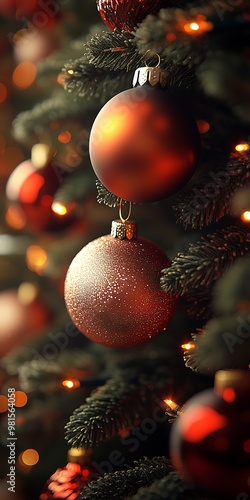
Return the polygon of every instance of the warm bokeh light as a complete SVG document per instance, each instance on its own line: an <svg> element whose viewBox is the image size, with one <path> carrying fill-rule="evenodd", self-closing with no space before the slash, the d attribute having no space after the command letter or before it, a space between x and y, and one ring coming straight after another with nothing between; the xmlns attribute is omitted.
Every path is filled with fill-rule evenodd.
<svg viewBox="0 0 250 500"><path fill-rule="evenodd" d="M74 75L74 70L73 69L69 69L67 72L69 73L67 74Z"/></svg>
<svg viewBox="0 0 250 500"><path fill-rule="evenodd" d="M239 143L241 144L237 144L235 147L235 150L239 152L243 152L248 151L250 146L248 144L244 143Z"/></svg>
<svg viewBox="0 0 250 500"><path fill-rule="evenodd" d="M179 407L178 406L173 400L169 399L164 399L164 403L168 406L173 410L175 410Z"/></svg>
<svg viewBox="0 0 250 500"><path fill-rule="evenodd" d="M36 65L29 61L25 61L18 64L15 69L12 76L13 83L19 88L26 89L30 87L34 82L36 78L37 74L37 70Z"/></svg>
<svg viewBox="0 0 250 500"><path fill-rule="evenodd" d="M223 390L222 395L223 400L227 402L227 403L231 403L231 402L235 401L236 397L236 393L234 389L229 387L228 387Z"/></svg>
<svg viewBox="0 0 250 500"><path fill-rule="evenodd" d="M191 22L189 26L191 30L196 31L199 29L199 24L195 22Z"/></svg>
<svg viewBox="0 0 250 500"><path fill-rule="evenodd" d="M90 474L90 473L89 469L85 468L82 470L82 475L85 480L87 479Z"/></svg>
<svg viewBox="0 0 250 500"><path fill-rule="evenodd" d="M66 131L61 132L58 136L58 141L63 144L66 144L70 142L72 137L70 132L66 130Z"/></svg>
<svg viewBox="0 0 250 500"><path fill-rule="evenodd" d="M12 228L18 230L20 230L24 228L26 223L26 219L24 213L17 206L13 205L12 205L7 209L6 213L5 218L7 224Z"/></svg>
<svg viewBox="0 0 250 500"><path fill-rule="evenodd" d="M8 407L8 398L4 395L0 395L0 413L3 413L7 411Z"/></svg>
<svg viewBox="0 0 250 500"><path fill-rule="evenodd" d="M64 380L62 383L63 386L69 389L81 387L79 386L81 385L79 380Z"/></svg>
<svg viewBox="0 0 250 500"><path fill-rule="evenodd" d="M39 290L37 285L33 283L25 282L18 287L18 297L20 301L23 305L27 305L33 302L37 296Z"/></svg>
<svg viewBox="0 0 250 500"><path fill-rule="evenodd" d="M198 120L197 121L197 126L200 133L203 134L209 131L210 129L210 125L206 120L200 119Z"/></svg>
<svg viewBox="0 0 250 500"><path fill-rule="evenodd" d="M198 33L200 34L205 32L210 31L213 29L213 24L207 20L205 16L197 16L197 20L191 22L185 23L183 27L185 32L188 33L193 34Z"/></svg>
<svg viewBox="0 0 250 500"><path fill-rule="evenodd" d="M51 207L54 213L56 213L58 215L63 216L67 214L67 210L66 206L59 202L55 201L56 202L53 202Z"/></svg>
<svg viewBox="0 0 250 500"><path fill-rule="evenodd" d="M22 407L26 405L28 401L28 397L26 393L22 391L16 391L15 394L15 406L18 407Z"/></svg>
<svg viewBox="0 0 250 500"><path fill-rule="evenodd" d="M27 249L26 254L26 259L27 265L29 269L38 273L40 275L42 270L43 271L46 266L48 260L48 256L45 250L41 247L37 245L32 245Z"/></svg>
<svg viewBox="0 0 250 500"><path fill-rule="evenodd" d="M46 144L40 143L34 145L31 150L31 158L33 166L37 169L42 168L47 164L50 159L52 153L50 147Z"/></svg>
<svg viewBox="0 0 250 500"><path fill-rule="evenodd" d="M4 103L7 97L7 95L8 95L6 86L2 83L0 81L0 104Z"/></svg>
<svg viewBox="0 0 250 500"><path fill-rule="evenodd" d="M245 222L250 222L250 211L244 211L241 215L241 219Z"/></svg>
<svg viewBox="0 0 250 500"><path fill-rule="evenodd" d="M29 466L33 466L37 464L39 460L39 456L38 452L34 449L27 449L19 455L19 460L24 464Z"/></svg>
<svg viewBox="0 0 250 500"><path fill-rule="evenodd" d="M193 349L195 346L194 344L190 343L186 343L181 345L182 349L187 350Z"/></svg>

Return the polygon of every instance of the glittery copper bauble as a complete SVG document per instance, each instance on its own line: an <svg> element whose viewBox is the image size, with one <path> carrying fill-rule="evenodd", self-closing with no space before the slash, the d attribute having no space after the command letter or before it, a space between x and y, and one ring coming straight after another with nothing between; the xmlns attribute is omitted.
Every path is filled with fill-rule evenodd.
<svg viewBox="0 0 250 500"><path fill-rule="evenodd" d="M184 186L194 173L198 158L200 146L200 138L194 118L179 99L162 89L152 87L147 84L120 93L110 100L101 110L95 120L90 135L90 156L93 168L98 178L106 188L120 198L135 202L150 202L160 200L174 194Z"/></svg>
<svg viewBox="0 0 250 500"><path fill-rule="evenodd" d="M31 160L26 160L19 165L12 173L8 180L6 188L6 195L12 207L19 213L24 222L25 227L33 232L46 231L56 231L67 227L75 219L71 213L62 216L54 213L52 209L53 197L60 186L62 181L62 173L53 163L49 163L45 166L41 168L35 168Z"/></svg>
<svg viewBox="0 0 250 500"><path fill-rule="evenodd" d="M97 0L97 8L105 24L112 30L116 28L131 31L135 28L138 23L142 22L147 15L157 13L161 8L166 7L170 4L170 1L164 0Z"/></svg>
<svg viewBox="0 0 250 500"><path fill-rule="evenodd" d="M173 426L170 437L170 454L174 465L182 477L196 487L208 493L213 493L220 498L233 500L244 497L239 497L240 492L244 492L247 499L250 494L250 484L249 480L250 466L250 405L249 401L250 381L250 373L243 374L243 381L245 385L244 376L248 377L248 383L245 387L245 395L230 384L224 387L220 395L212 389L203 392L191 398L184 407L184 412L176 421Z"/></svg>
<svg viewBox="0 0 250 500"><path fill-rule="evenodd" d="M166 328L175 311L177 298L170 296L160 288L160 282L161 270L171 264L165 255L155 244L146 239L122 240L106 235L91 242L80 251L72 261L67 274L65 284L65 297L67 308L72 319L82 333L92 340L106 346L118 348L131 347L148 341Z"/></svg>

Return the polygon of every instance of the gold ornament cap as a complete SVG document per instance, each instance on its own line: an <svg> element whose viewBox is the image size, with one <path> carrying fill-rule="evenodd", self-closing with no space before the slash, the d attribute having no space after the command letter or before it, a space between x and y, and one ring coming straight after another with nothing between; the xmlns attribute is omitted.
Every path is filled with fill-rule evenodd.
<svg viewBox="0 0 250 500"><path fill-rule="evenodd" d="M114 220L112 221L111 230L111 236L112 236L121 240L125 239L129 240L136 239L137 237L137 225L136 221L117 219L119 220Z"/></svg>
<svg viewBox="0 0 250 500"><path fill-rule="evenodd" d="M68 450L67 457L68 461L72 463L76 463L82 466L89 464L92 460L93 454L93 450L91 449L77 448L72 448Z"/></svg>
<svg viewBox="0 0 250 500"><path fill-rule="evenodd" d="M236 396L247 396L249 399L250 391L250 370L230 369L232 370L219 370L215 375L215 380L214 387L217 394L223 395L224 391L229 388L235 391Z"/></svg>

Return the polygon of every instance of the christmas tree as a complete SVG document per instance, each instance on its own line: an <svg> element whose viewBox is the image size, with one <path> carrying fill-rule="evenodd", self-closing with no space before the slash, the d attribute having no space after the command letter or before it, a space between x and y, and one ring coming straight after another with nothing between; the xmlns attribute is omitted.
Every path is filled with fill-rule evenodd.
<svg viewBox="0 0 250 500"><path fill-rule="evenodd" d="M248 500L250 496L250 425L249 408L250 378L250 302L249 73L249 6L247 1L117 0L2 0L0 7L0 166L1 195L0 200L0 452L0 493L4 500L14 497L20 500L80 499L192 500Z"/></svg>

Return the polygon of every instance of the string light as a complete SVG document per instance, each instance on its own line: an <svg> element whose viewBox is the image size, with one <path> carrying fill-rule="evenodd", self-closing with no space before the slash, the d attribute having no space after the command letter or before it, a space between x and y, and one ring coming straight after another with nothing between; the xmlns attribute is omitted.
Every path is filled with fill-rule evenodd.
<svg viewBox="0 0 250 500"><path fill-rule="evenodd" d="M244 211L241 215L241 219L245 222L250 222L250 211L246 210L248 211Z"/></svg>
<svg viewBox="0 0 250 500"><path fill-rule="evenodd" d="M182 349L187 350L193 349L195 346L194 344L190 343L186 343L181 345Z"/></svg>
<svg viewBox="0 0 250 500"><path fill-rule="evenodd" d="M173 410L175 410L179 407L178 406L173 400L169 399L164 399L164 403L168 406Z"/></svg>
<svg viewBox="0 0 250 500"><path fill-rule="evenodd" d="M200 34L205 32L210 31L213 29L213 24L207 20L205 16L197 16L197 20L195 20L191 22L186 23L183 28L186 33L193 34L198 33Z"/></svg>
<svg viewBox="0 0 250 500"><path fill-rule="evenodd" d="M235 150L238 152L244 152L249 150L250 146L248 144L244 143L239 143L241 144L237 144L235 147Z"/></svg>
<svg viewBox="0 0 250 500"><path fill-rule="evenodd" d="M79 380L74 380L75 379L71 380L64 380L62 383L63 386L69 389L73 389L74 387L74 389L80 387L81 384Z"/></svg>
<svg viewBox="0 0 250 500"><path fill-rule="evenodd" d="M66 215L68 211L66 206L60 202L54 201L56 202L53 202L51 207L54 213L56 213L58 215L62 216Z"/></svg>

